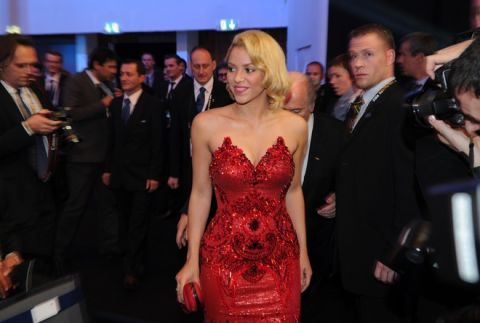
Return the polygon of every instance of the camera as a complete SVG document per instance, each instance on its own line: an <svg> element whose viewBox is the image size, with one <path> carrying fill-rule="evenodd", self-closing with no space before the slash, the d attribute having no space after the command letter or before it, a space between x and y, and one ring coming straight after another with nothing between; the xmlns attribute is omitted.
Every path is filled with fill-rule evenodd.
<svg viewBox="0 0 480 323"><path fill-rule="evenodd" d="M420 220L415 220L404 227L387 259L388 265L396 271L402 274L411 272L420 267L430 268L440 280L452 286L456 286L472 292L477 295L480 293L480 181L464 181L437 185L430 189L429 196L431 211L434 215L430 221Z"/></svg>
<svg viewBox="0 0 480 323"><path fill-rule="evenodd" d="M416 124L422 127L430 128L430 125L427 120L428 116L434 115L436 119L445 121L453 127L459 127L464 124L465 118L461 112L460 107L456 100L450 93L448 83L448 77L454 61L452 61L444 65L435 72L436 85L425 89L412 97L406 105L411 109Z"/></svg>
<svg viewBox="0 0 480 323"><path fill-rule="evenodd" d="M61 131L61 138L64 142L75 144L81 141L77 135L72 127L70 114L71 108L66 107L57 111L53 111L50 117L51 120L62 121L62 123L60 127Z"/></svg>

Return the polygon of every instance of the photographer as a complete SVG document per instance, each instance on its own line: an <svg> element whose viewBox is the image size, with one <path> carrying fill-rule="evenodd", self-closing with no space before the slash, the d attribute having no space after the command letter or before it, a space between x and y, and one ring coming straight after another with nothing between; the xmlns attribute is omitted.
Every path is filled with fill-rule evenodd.
<svg viewBox="0 0 480 323"><path fill-rule="evenodd" d="M458 57L457 61L437 72L436 78L442 84L438 89L417 98L412 107L417 104L417 121L426 126L431 125L435 131L426 130L424 136L417 138L415 145L416 177L419 188L425 200L424 217L434 225L448 220L447 210L439 212L438 199L430 194L432 188L439 185L469 180L474 176L473 168L480 165L480 139L476 133L480 126L480 66L479 58L480 42L468 40L443 49L426 58L426 71L434 79L436 69ZM433 247L437 253L426 253L426 266L416 268L417 286L419 296L417 302L417 314L419 322L437 322L438 317L464 307L475 299L475 293L445 282L441 275L446 271L445 266L438 265L438 261L450 248L447 235L435 229L433 235L442 236L442 247ZM449 106L449 112L465 116L465 123L458 122L443 110L438 108L441 103ZM430 239L427 249L435 245ZM450 95L455 95L456 102Z"/></svg>
<svg viewBox="0 0 480 323"><path fill-rule="evenodd" d="M30 81L34 76L38 62L36 51L30 38L17 35L7 35L0 37L0 210L0 245L6 257L1 262L1 296L5 296L10 287L9 274L14 264L21 262L20 255L25 258L37 258L41 265L43 260L48 262L52 250L53 224L55 213L52 197L51 184L47 176L49 153L47 136L57 129L62 122L50 120L50 111L45 108L49 105L36 88L30 86ZM42 269L47 270L45 261Z"/></svg>
<svg viewBox="0 0 480 323"><path fill-rule="evenodd" d="M459 128L454 128L442 120L437 120L434 116L430 116L428 121L437 132L437 136L440 141L459 153L467 157L473 176L479 177L480 155L480 138L477 132L480 128L480 62L479 58L480 50L480 40L473 41L469 40L447 48L428 58L429 65L427 65L431 72L436 64L446 63L449 60L453 59L461 53L460 57L453 63L449 84L460 106L462 112L465 116L465 123L463 127Z"/></svg>

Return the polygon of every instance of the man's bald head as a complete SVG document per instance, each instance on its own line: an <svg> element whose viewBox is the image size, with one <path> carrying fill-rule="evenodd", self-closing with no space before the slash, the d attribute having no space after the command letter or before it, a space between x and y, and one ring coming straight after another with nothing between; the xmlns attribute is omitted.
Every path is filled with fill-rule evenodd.
<svg viewBox="0 0 480 323"><path fill-rule="evenodd" d="M298 72L289 72L289 78L291 82L291 87L289 93L287 97L288 101L286 103L284 108L303 117L307 122L309 117L312 112L313 112L315 103L315 90L313 85L309 78L305 74Z"/></svg>

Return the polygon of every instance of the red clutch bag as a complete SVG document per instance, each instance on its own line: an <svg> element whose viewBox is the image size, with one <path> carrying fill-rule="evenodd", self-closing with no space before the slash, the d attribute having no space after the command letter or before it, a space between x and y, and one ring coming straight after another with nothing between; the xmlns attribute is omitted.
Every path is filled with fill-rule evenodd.
<svg viewBox="0 0 480 323"><path fill-rule="evenodd" d="M184 309L188 312L195 312L202 308L203 308L203 303L204 301L202 292L199 284L195 282L191 282L186 284L183 289L184 305Z"/></svg>

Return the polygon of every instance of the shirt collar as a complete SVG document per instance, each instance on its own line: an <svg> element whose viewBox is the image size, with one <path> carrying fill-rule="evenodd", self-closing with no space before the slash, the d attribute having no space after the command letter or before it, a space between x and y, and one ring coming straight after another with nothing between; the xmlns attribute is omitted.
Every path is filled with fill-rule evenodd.
<svg viewBox="0 0 480 323"><path fill-rule="evenodd" d="M9 84L3 80L0 80L0 82L4 87L7 91L8 93L12 95L16 95L18 91L19 90L21 89L20 87L18 90L16 89Z"/></svg>
<svg viewBox="0 0 480 323"><path fill-rule="evenodd" d="M195 78L194 81L194 89L195 93L197 93L199 92L201 87L204 87L206 91L206 93L211 93L212 91L214 79L213 76L212 76L208 82L203 85L201 85Z"/></svg>
<svg viewBox="0 0 480 323"><path fill-rule="evenodd" d="M59 83L60 79L60 73L57 73L53 75L53 76L47 73L46 75L45 73L45 79L47 83L51 81L52 79L55 83Z"/></svg>
<svg viewBox="0 0 480 323"><path fill-rule="evenodd" d="M421 86L423 87L427 81L429 77L427 75L427 77L417 80L416 79L416 84Z"/></svg>
<svg viewBox="0 0 480 323"><path fill-rule="evenodd" d="M91 71L87 69L88 70L85 70L86 73L91 80L94 84L95 85L99 85L101 83L94 75Z"/></svg>
<svg viewBox="0 0 480 323"><path fill-rule="evenodd" d="M140 89L129 96L125 93L123 98L124 100L128 98L130 101L131 106L135 106L138 101L139 98L142 93L143 92L141 88Z"/></svg>
<svg viewBox="0 0 480 323"><path fill-rule="evenodd" d="M183 75L180 75L178 78L172 81L169 82L174 82L175 84L175 86L179 84L179 83L183 77Z"/></svg>
<svg viewBox="0 0 480 323"><path fill-rule="evenodd" d="M390 82L394 80L396 78L394 77L390 77L388 78L383 80L373 87L365 91L363 95L364 105L368 106L368 105L370 102L381 89Z"/></svg>

